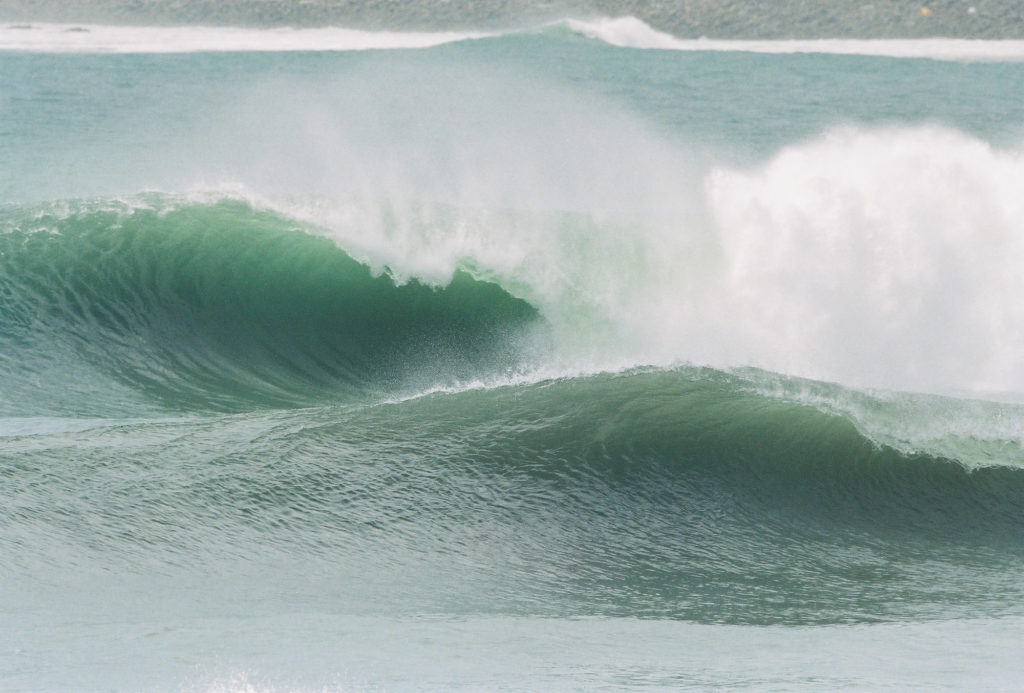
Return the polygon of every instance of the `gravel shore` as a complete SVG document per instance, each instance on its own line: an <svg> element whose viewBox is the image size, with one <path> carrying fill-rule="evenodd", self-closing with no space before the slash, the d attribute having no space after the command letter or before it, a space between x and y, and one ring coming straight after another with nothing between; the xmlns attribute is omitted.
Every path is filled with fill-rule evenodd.
<svg viewBox="0 0 1024 693"><path fill-rule="evenodd" d="M516 28L564 17L634 15L661 30L682 37L773 39L798 38L896 38L939 37L1003 39L1024 39L1024 2L1017 0L583 0L574 3L563 0L55 0L0 0L0 20L9 22L54 21L78 23L193 24L302 27L332 25L379 29Z"/></svg>

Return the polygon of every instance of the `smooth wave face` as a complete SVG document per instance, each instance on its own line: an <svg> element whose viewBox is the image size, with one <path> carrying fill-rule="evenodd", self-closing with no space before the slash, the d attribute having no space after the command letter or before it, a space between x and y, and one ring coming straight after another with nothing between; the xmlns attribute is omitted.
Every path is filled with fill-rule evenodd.
<svg viewBox="0 0 1024 693"><path fill-rule="evenodd" d="M9 568L53 560L60 551L70 551L87 575L97 570L133 571L131 565L162 565L168 580L180 572L210 574L215 594L239 581L262 593L362 612L484 614L669 618L701 623L794 624L1019 614L1020 581L1006 579L1006 566L1024 562L1019 536L1024 490L1019 469L991 468L969 472L953 463L876 446L847 421L799 404L764 398L734 376L688 369L674 372L637 372L432 395L390 404L119 425L99 423L89 430L35 432L4 438L4 459L22 461L6 479L19 515L34 518L26 530L39 540L13 557ZM73 503L60 502L61 488L74 479L81 492ZM258 575L274 574L276 583L259 585ZM114 508L114 516L93 514L96 507ZM969 584L957 583L963 570L972 574ZM66 481L39 484L46 474Z"/></svg>
<svg viewBox="0 0 1024 693"><path fill-rule="evenodd" d="M522 364L527 329L537 316L534 309L495 286L460 273L444 288L433 288L414 281L398 286L388 276L377 276L331 244L301 231L294 221L232 201L150 208L113 202L70 203L66 209L13 208L0 221L7 229L0 236L0 316L5 386L2 408L6 413L105 416L128 405L119 398L189 411L205 409L233 410L359 400L458 381L505 374Z"/></svg>

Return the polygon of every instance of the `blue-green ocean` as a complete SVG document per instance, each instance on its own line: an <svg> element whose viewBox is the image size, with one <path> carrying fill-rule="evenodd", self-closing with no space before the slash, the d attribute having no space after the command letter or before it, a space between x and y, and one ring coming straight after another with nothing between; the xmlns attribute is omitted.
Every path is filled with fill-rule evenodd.
<svg viewBox="0 0 1024 693"><path fill-rule="evenodd" d="M502 33L0 24L0 691L335 692L339 691L1016 690L1024 684L1024 43L969 41L681 41L628 18L563 22Z"/></svg>

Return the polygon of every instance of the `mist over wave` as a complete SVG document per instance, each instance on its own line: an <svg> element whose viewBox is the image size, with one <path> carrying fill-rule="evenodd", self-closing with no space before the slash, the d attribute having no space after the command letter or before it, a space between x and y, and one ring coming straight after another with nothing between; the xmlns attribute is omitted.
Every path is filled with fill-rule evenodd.
<svg viewBox="0 0 1024 693"><path fill-rule="evenodd" d="M1017 269L1024 260L1024 209L1018 183L1024 176L1024 156L949 129L927 126L912 128L844 128L782 150L764 164L748 167L713 163L700 169L681 150L674 151L643 135L613 151L568 136L560 149L550 150L552 165L493 152L494 177L476 167L476 176L446 182L478 205L442 205L391 198L384 202L329 203L290 211L317 222L336 243L372 265L406 276L442 282L460 268L496 282L538 308L552 325L564 360L590 370L685 362L718 366L749 366L852 385L936 391L1024 391L1024 373L1012 345L1024 326L1024 283ZM532 196L530 175L533 170L562 171L541 196ZM631 188L615 190L594 171L632 170Z"/></svg>
<svg viewBox="0 0 1024 693"><path fill-rule="evenodd" d="M293 78L240 75L237 86L203 93L201 114L190 108L174 117L120 120L117 73L134 61L219 61L232 65L246 56L92 57L112 63L109 73L96 73L114 101L96 117L131 146L113 149L74 130L10 160L10 171L25 170L28 177L8 176L9 198L28 197L22 214L31 216L32 197L107 200L146 188L197 192L189 198L202 205L225 194L297 222L302 233L323 236L372 274L442 288L460 271L530 304L550 327L553 347L540 364L549 373L589 373L649 365L747 366L853 386L946 393L1024 391L1024 372L1013 347L1024 327L1022 198L1019 193L1024 164L1019 135L988 139L965 128L918 123L805 125L799 138L773 137L754 155L700 142L688 120L675 130L636 111L652 101L616 103L609 96L626 87L613 81L597 94L529 74L526 64L489 63L490 44L465 42L432 49L412 62L403 51L334 58L330 70L297 68ZM543 34L506 38L544 55L565 39ZM33 161L40 157L83 175L32 179ZM153 87L154 108L173 108L173 73ZM886 63L907 81L935 70L902 60ZM963 65L966 80L979 70L1013 70L1011 66ZM684 90L662 109L670 113L688 107ZM587 55L611 57L611 49L572 44ZM807 69L791 55L775 57L788 70ZM15 135L26 114L9 101ZM305 60L284 55L251 57L260 61ZM182 132L166 131L178 118ZM849 59L832 55L827 66Z"/></svg>
<svg viewBox="0 0 1024 693"><path fill-rule="evenodd" d="M493 284L536 309L550 327L554 348L544 361L553 373L596 372L648 365L748 366L853 386L943 393L1024 391L1024 370L1013 348L1024 327L1024 281L1017 269L1024 261L1024 207L1018 182L1024 178L1024 154L1019 146L996 145L961 130L935 125L833 127L822 134L783 146L761 161L744 161L694 147L619 107L507 75L499 86L477 68L445 68L452 84L438 93L420 70L390 67L388 89L359 90L378 75L355 69L325 90L304 83L258 85L208 119L202 149L195 149L188 165L199 171L197 203L227 195L299 222L300 233L322 236L373 273L442 288L459 272ZM186 177L163 165L159 150L137 176L181 189Z"/></svg>
<svg viewBox="0 0 1024 693"><path fill-rule="evenodd" d="M394 207L371 208L347 217L348 227L318 226L239 199L207 194L196 197L150 195L125 201L67 201L64 205L7 209L2 218L2 373L5 383L0 412L8 416L112 416L217 411L224 412L397 401L439 392L522 386L616 371L639 379L653 367L667 378L688 377L703 362L731 371L727 389L737 397L764 397L797 403L849 421L867 440L909 455L926 454L975 467L1024 464L1024 418L1015 393L1002 391L1003 402L862 390L865 373L892 383L895 370L948 358L960 376L1003 365L985 340L953 342L945 322L920 338L940 341L944 348L914 343L904 331L933 329L921 305L897 293L889 305L913 304L896 329L870 312L851 328L846 321L857 311L820 302L878 285L907 293L922 291L917 277L902 286L882 270L903 271L869 253L849 278L826 261L806 275L837 284L833 291L797 283L800 274L788 270L793 254L821 253L808 239L795 238L772 267L768 249L743 247L760 258L743 294L729 284L732 277L703 273L708 285L694 288L674 279L684 256L667 235L651 253L628 255L621 238L651 242L642 225L625 226L567 213L469 214L448 208L420 208L414 218L396 220ZM385 234L372 256L376 265L362 264L345 248L342 233ZM831 367L850 378L845 386L791 377L802 369ZM960 381L933 371L911 371L930 387L954 387ZM974 314L947 299L943 317L968 325ZM0 426L4 435L23 436L37 428L14 418ZM760 361L785 356L792 368L752 369ZM652 283L652 265L672 252L678 260L660 268L660 283ZM693 302L687 322L677 321L673 300ZM802 312L844 316L838 328ZM930 252L961 257L963 249L941 243ZM992 399L994 393L960 389L956 394ZM693 355L698 340L709 349L705 362ZM972 348L971 361L959 362L955 349ZM875 349L886 337L894 343L882 358ZM583 255L578 248L600 241L604 244ZM824 244L849 254L835 238ZM977 288L1004 293L1007 284ZM726 316L700 312L719 310L730 301ZM54 422L41 430L64 430Z"/></svg>

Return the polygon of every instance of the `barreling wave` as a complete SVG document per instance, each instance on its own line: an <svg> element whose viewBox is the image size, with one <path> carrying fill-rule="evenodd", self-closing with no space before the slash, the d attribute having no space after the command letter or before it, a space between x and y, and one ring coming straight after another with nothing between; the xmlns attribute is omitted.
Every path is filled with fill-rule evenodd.
<svg viewBox="0 0 1024 693"><path fill-rule="evenodd" d="M4 387L0 425L4 456L19 460L5 481L16 504L7 509L31 549L17 553L16 568L70 549L85 566L100 556L103 572L144 564L237 578L224 555L274 573L274 584L301 584L322 568L333 580L316 599L401 613L483 613L670 618L708 623L799 624L1019 614L1020 581L1006 579L1022 562L1022 407L913 395L879 394L749 369L730 372L690 366L633 368L616 373L507 377L533 366L553 327L534 306L463 269L438 286L376 274L317 228L238 199L149 197L9 207L0 216L0 374ZM54 473L70 479L69 486L39 480Z"/></svg>
<svg viewBox="0 0 1024 693"><path fill-rule="evenodd" d="M1013 348L1024 328L1024 206L1016 183L1024 174L1024 152L945 127L841 127L782 148L761 164L746 166L716 162L703 169L684 153L648 133L597 120L596 135L538 121L517 151L496 132L475 139L454 128L437 137L455 153L453 166L405 160L393 143L352 160L353 173L341 172L324 188L301 184L328 202L295 211L317 223L343 249L361 248L374 266L389 266L402 276L447 279L456 268L471 266L537 308L550 324L568 370L593 372L647 365L670 367L683 362L724 368L746 366L850 386L960 395L965 392L1024 393L1024 365ZM370 191L349 205L343 195L361 184ZM342 144L321 156L341 159L353 149ZM470 172L457 165L465 159L475 162Z"/></svg>
<svg viewBox="0 0 1024 693"><path fill-rule="evenodd" d="M650 50L745 52L780 54L811 53L964 61L1024 62L1024 40L922 39L847 39L757 40L683 39L658 30L632 16L586 18L568 18L530 29L501 31L374 31L333 26L318 28L256 28L201 26L129 26L88 24L12 23L0 26L0 51L52 53L103 53L140 54L211 52L259 52L401 50L431 48L472 40L509 39L541 33L557 39L566 29L569 35L582 36L619 48Z"/></svg>
<svg viewBox="0 0 1024 693"><path fill-rule="evenodd" d="M0 368L5 385L0 408L16 415L35 413L100 415L144 402L181 410L243 410L255 407L308 405L325 401L354 401L455 381L505 373L522 365L529 326L538 321L535 309L496 286L460 272L440 289L413 280L399 286L390 276L376 275L329 242L307 233L293 220L231 200L177 204L157 197L153 207L112 201L72 202L57 207L9 208L3 213L0 243Z"/></svg>
<svg viewBox="0 0 1024 693"><path fill-rule="evenodd" d="M714 167L697 187L705 199L673 198L693 177L671 177L674 157L654 158L655 142L635 141L649 169L633 183L642 195L583 176L584 186L546 189L555 202L572 198L583 211L598 193L607 204L627 195L632 206L605 213L529 210L532 160L474 180L483 209L407 200L399 183L394 200L338 199L319 189L313 202L255 203L219 194L179 198L160 195L5 207L0 218L0 377L0 416L131 416L153 412L237 411L404 399L417 393L653 367L668 372L691 363L723 369L752 366L744 380L762 398L802 403L852 424L863 438L901 453L956 460L967 467L1022 466L1024 411L1020 405L1021 366L1011 350L1020 327L1020 199L1012 185L1021 170L1021 156L948 129L926 128L847 129L788 148L758 168ZM440 172L434 185L459 192L461 179ZM361 174L374 181L373 160L358 160ZM561 157L569 174L586 158ZM681 206L675 209L658 209L665 198ZM595 154L593 170L608 163ZM955 393L955 398L910 392Z"/></svg>

